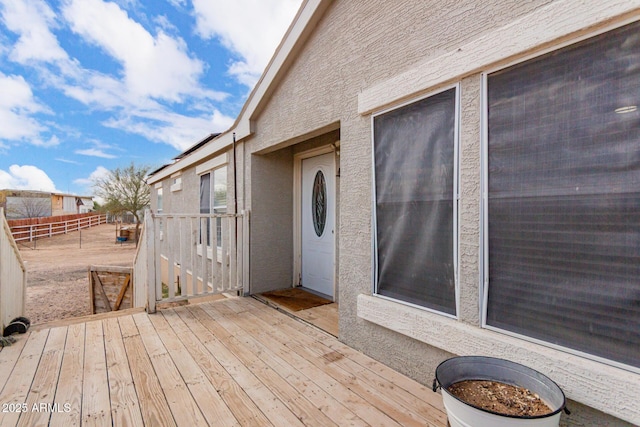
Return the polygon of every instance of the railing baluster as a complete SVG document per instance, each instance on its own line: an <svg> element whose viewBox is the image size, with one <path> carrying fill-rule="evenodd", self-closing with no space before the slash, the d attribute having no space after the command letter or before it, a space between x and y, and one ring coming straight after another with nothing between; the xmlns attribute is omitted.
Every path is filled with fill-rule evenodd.
<svg viewBox="0 0 640 427"><path fill-rule="evenodd" d="M197 288L197 263L196 265L197 257L197 230L198 228L194 226L196 222L194 217L189 219L190 227L190 263L191 275L190 288L189 295L195 295Z"/></svg>
<svg viewBox="0 0 640 427"><path fill-rule="evenodd" d="M230 224L229 217L221 218L221 241L221 255L220 262L218 268L220 279L220 287L219 289L221 292L229 289L228 281L227 268L227 259L229 235L229 226ZM225 282L227 284L225 287Z"/></svg>
<svg viewBox="0 0 640 427"><path fill-rule="evenodd" d="M155 234L154 246L148 245L148 258L155 259L156 293L156 301L174 301L186 299L193 296L202 296L230 291L245 291L246 280L248 276L247 267L248 252L244 249L248 243L248 212L240 214L163 214L153 215ZM217 220L221 222L221 231L219 240L216 225Z"/></svg>
<svg viewBox="0 0 640 427"><path fill-rule="evenodd" d="M170 224L172 220L172 217L167 217L161 222L164 228L163 233L164 238L163 242L165 247L167 247L167 261L168 265L167 272L167 277L168 295L170 299L175 298L176 294L176 289L174 281L174 258L173 254L171 230Z"/></svg>

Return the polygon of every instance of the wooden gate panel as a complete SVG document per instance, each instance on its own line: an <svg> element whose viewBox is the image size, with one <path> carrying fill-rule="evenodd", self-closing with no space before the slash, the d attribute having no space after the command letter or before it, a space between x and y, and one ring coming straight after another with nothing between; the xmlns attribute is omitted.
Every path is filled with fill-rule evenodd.
<svg viewBox="0 0 640 427"><path fill-rule="evenodd" d="M89 278L90 301L92 314L115 311L132 307L133 293L133 284L131 278L132 272L132 268L125 267L103 266L90 266L88 274Z"/></svg>

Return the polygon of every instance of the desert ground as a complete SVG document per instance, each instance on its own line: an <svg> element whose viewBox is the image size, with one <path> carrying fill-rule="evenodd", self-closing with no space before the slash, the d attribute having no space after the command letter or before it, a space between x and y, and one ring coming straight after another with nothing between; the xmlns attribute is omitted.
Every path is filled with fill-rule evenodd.
<svg viewBox="0 0 640 427"><path fill-rule="evenodd" d="M99 265L132 266L136 248L133 242L116 243L116 226L112 224L104 224L99 226L39 240L35 244L31 242L20 242L18 246L27 268L27 287L26 316L35 324L90 314L88 266Z"/></svg>

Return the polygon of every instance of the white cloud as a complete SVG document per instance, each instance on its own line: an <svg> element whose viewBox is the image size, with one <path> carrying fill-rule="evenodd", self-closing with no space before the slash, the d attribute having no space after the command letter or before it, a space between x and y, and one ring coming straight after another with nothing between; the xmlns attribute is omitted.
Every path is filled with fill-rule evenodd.
<svg viewBox="0 0 640 427"><path fill-rule="evenodd" d="M205 90L200 87L199 80L204 71L204 62L190 56L185 42L180 38L173 38L160 29L155 37L141 25L129 17L127 12L114 3L108 3L101 0L66 0L63 7L63 14L73 31L90 43L96 45L121 64L123 68L123 81L128 92L135 96L147 97L181 103L185 96L208 97L219 99L224 98L223 94Z"/></svg>
<svg viewBox="0 0 640 427"><path fill-rule="evenodd" d="M60 157L56 158L55 159L55 160L60 162L77 165L81 165L81 163L77 161L72 160Z"/></svg>
<svg viewBox="0 0 640 427"><path fill-rule="evenodd" d="M47 131L47 128L32 116L37 113L48 113L50 112L46 106L42 105L35 100L31 88L22 76L11 75L7 76L0 72L0 124L0 140L17 141L25 140L35 145L44 146L50 146L55 145L59 142L56 136L52 136L48 141L44 141L41 134Z"/></svg>
<svg viewBox="0 0 640 427"><path fill-rule="evenodd" d="M55 14L43 0L0 0L2 8L2 18L5 25L9 30L20 35L10 54L10 58L18 63L25 64L31 61L51 61L68 59L66 52L60 46L56 38L48 28L55 23Z"/></svg>
<svg viewBox="0 0 640 427"><path fill-rule="evenodd" d="M105 178L110 174L109 170L102 166L98 166L87 178L80 178L73 181L75 184L88 187L91 187L97 180Z"/></svg>
<svg viewBox="0 0 640 427"><path fill-rule="evenodd" d="M186 0L167 0L169 3L178 8L186 6Z"/></svg>
<svg viewBox="0 0 640 427"><path fill-rule="evenodd" d="M86 149L76 150L75 153L81 155L97 157L109 159L113 159L117 157L116 155L105 153L103 150L95 148L89 148L91 149Z"/></svg>
<svg viewBox="0 0 640 427"><path fill-rule="evenodd" d="M97 180L103 179L109 176L110 172L109 170L102 166L98 166L88 177L84 178L80 178L73 181L73 183L83 188L81 192L88 194L93 193L94 187ZM100 204L104 204L104 200L102 198L94 196L94 201Z"/></svg>
<svg viewBox="0 0 640 427"><path fill-rule="evenodd" d="M43 170L31 165L24 165L22 166L15 164L9 167L9 171L0 170L0 188L7 189L32 190L54 192L58 191L53 182Z"/></svg>
<svg viewBox="0 0 640 427"><path fill-rule="evenodd" d="M165 143L182 150L208 133L227 130L235 119L221 113L213 104L225 100L228 94L211 90L201 85L200 79L205 71L205 64L191 54L183 39L174 35L177 31L163 15L145 21L157 26L153 35L119 6L137 8L136 0L121 0L116 3L99 0L60 0L60 10L54 9L53 3L41 0L0 0L0 16L7 28L18 36L18 44L6 47L10 59L33 68L45 84L97 111L108 112L112 117L103 121L104 125L141 135L152 141ZM232 64L230 70L250 87L259 75L288 24L301 0L283 0L267 9L280 11L287 7L292 12L282 25L272 18L280 13L266 13L262 1L250 6L245 0L242 14L232 5L217 5L227 12L223 27L217 32L206 26L211 21L210 12L199 14L199 30L204 37L225 36L231 49L239 53L243 60ZM35 114L52 114L48 108L38 102L22 77L0 74L0 93L7 93L1 85L9 86L20 96L0 97L0 148L8 148L6 141L26 141L42 147L57 145L60 140L50 132L56 125L40 122ZM54 33L61 25L68 25L72 31L113 58L121 67L119 75L111 75L86 67L63 50ZM260 25L235 25L237 16L245 16L248 10L258 11ZM109 158L109 150L96 146L83 150L79 154ZM192 117L172 112L175 102L195 113ZM177 7L188 7L186 0L167 0ZM273 39L269 53L263 52L266 39ZM273 27L280 27L278 36L274 38L268 34ZM208 9L203 2L195 2L196 11ZM263 58L259 61L255 59L256 53ZM233 29L226 25L233 22Z"/></svg>
<svg viewBox="0 0 640 427"><path fill-rule="evenodd" d="M254 86L275 51L301 4L301 0L193 0L193 5L196 17L197 31L202 38L219 38L223 45L240 56L241 60L231 64L229 70L240 82L250 87Z"/></svg>
<svg viewBox="0 0 640 427"><path fill-rule="evenodd" d="M44 140L40 138L34 138L29 141L33 145L47 148L48 147L53 147L59 145L60 142L58 137L54 135L49 138L50 139Z"/></svg>
<svg viewBox="0 0 640 427"><path fill-rule="evenodd" d="M181 151L189 147L206 135L227 130L234 122L233 118L225 115L214 109L213 113L209 116L199 117L190 117L166 111L153 111L141 112L136 116L128 116L117 119L112 119L102 123L107 126L120 129L143 136L149 140L166 143Z"/></svg>

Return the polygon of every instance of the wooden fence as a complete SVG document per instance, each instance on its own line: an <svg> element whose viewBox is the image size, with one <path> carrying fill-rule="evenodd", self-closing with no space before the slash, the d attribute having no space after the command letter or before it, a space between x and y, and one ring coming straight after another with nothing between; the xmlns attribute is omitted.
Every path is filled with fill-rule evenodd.
<svg viewBox="0 0 640 427"><path fill-rule="evenodd" d="M0 289L0 334L9 323L15 318L20 316L24 316L26 295L26 269L21 256L4 215L3 209L0 208Z"/></svg>
<svg viewBox="0 0 640 427"><path fill-rule="evenodd" d="M107 215L89 215L87 216L79 216L75 218L66 220L46 222L41 222L23 225L18 222L23 220L14 220L10 221L11 227L11 232L16 242L25 241L31 241L42 238L49 237L99 225L107 222Z"/></svg>

